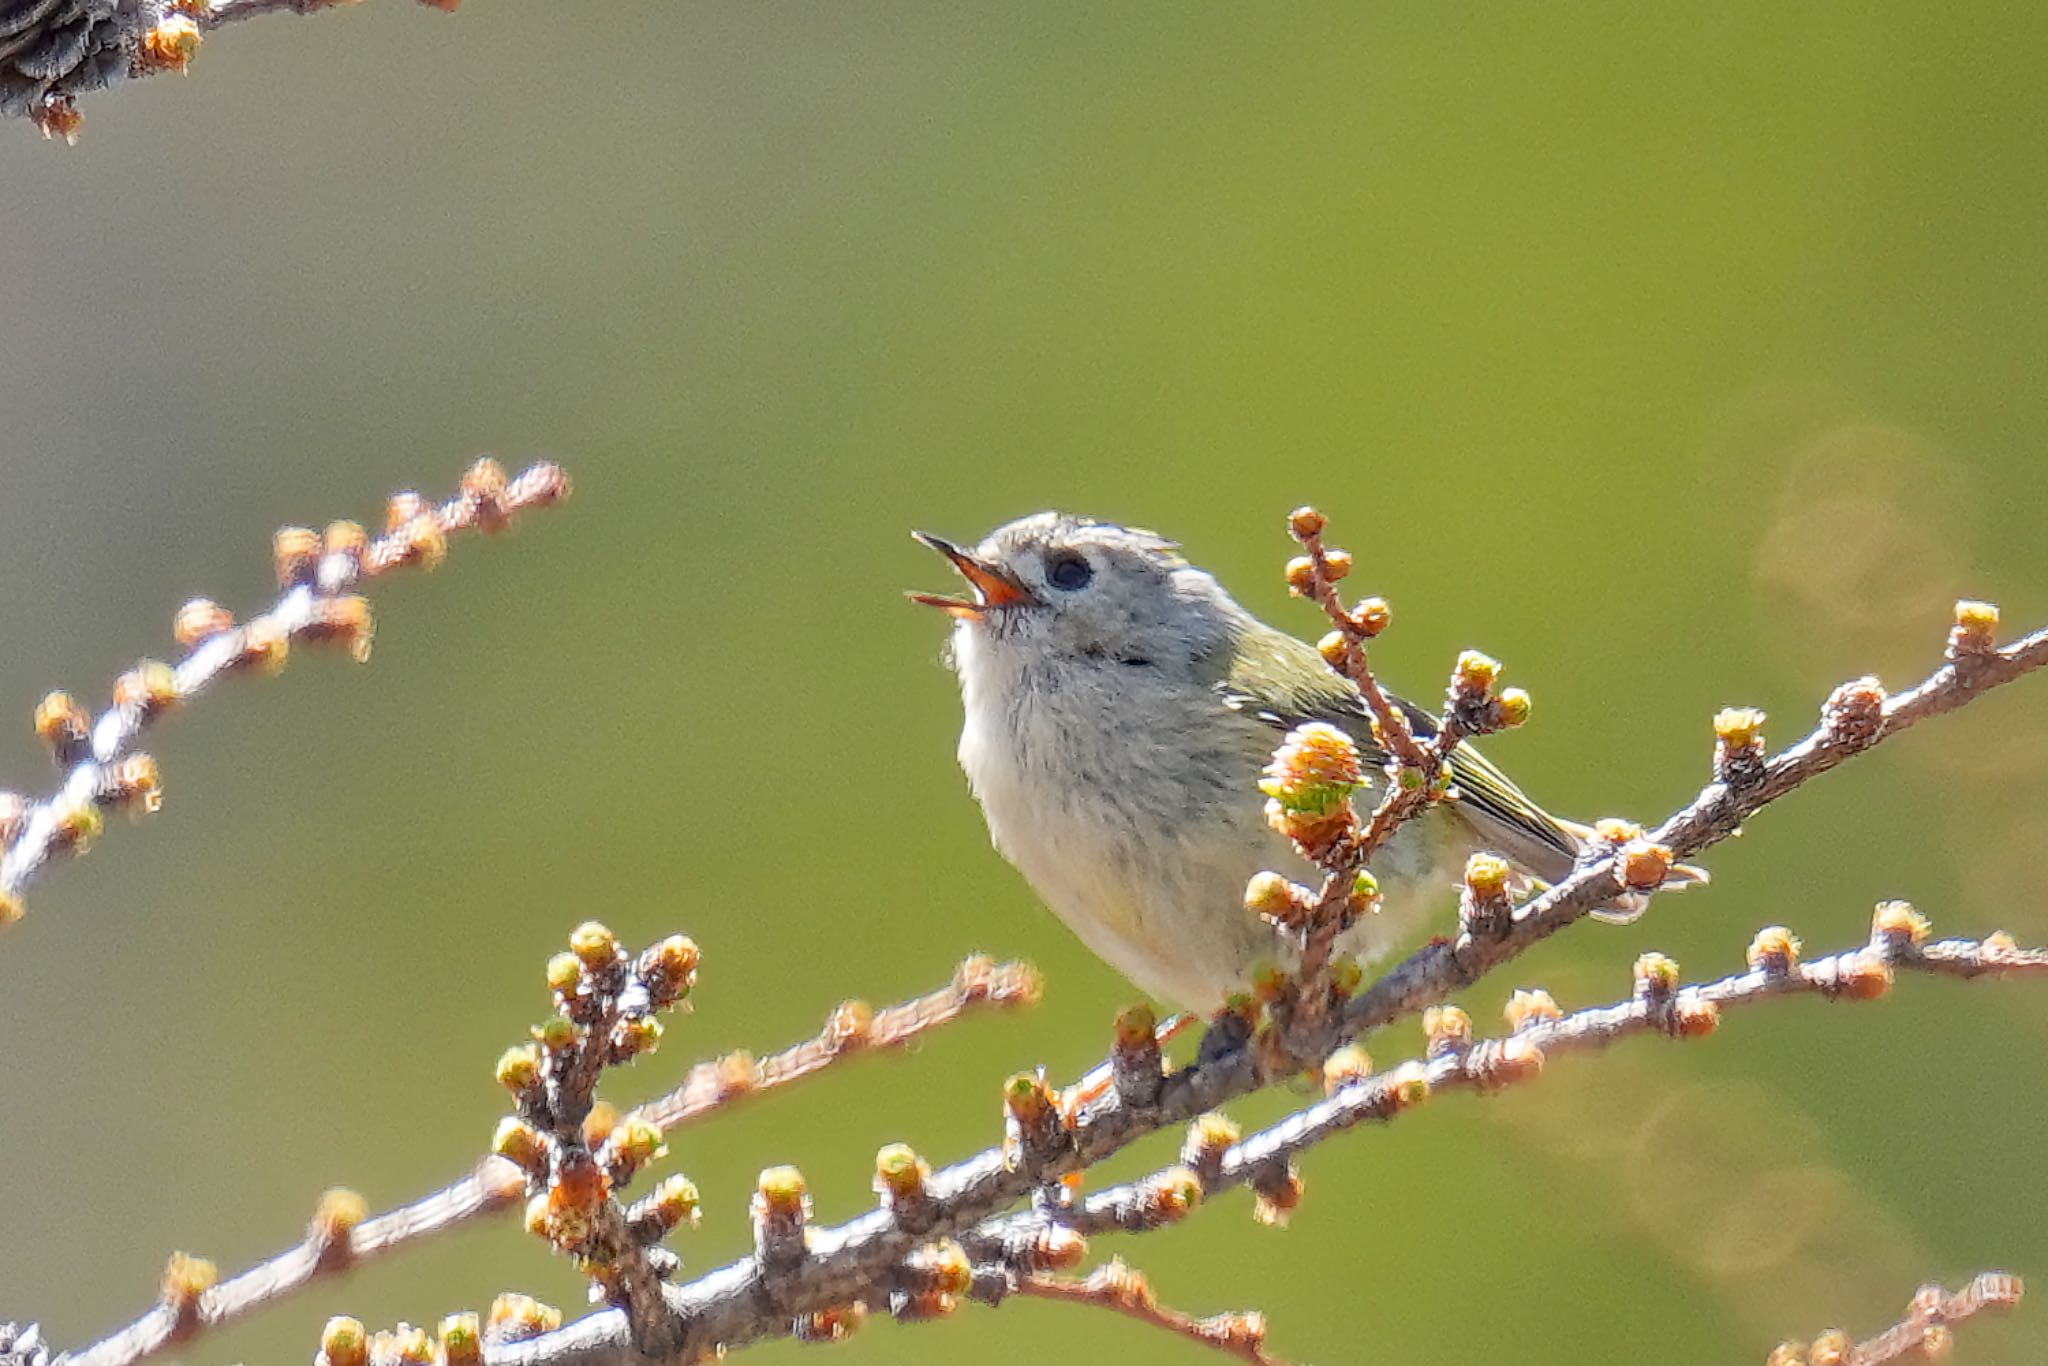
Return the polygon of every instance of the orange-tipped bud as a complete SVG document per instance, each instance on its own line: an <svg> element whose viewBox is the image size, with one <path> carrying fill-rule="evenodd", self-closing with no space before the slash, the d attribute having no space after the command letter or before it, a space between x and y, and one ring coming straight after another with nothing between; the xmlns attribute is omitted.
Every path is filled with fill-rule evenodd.
<svg viewBox="0 0 2048 1366"><path fill-rule="evenodd" d="M1562 1018L1562 1011L1549 993L1541 989L1517 989L1511 996L1502 1012L1511 1032Z"/></svg>
<svg viewBox="0 0 2048 1366"><path fill-rule="evenodd" d="M69 762L82 755L90 740L91 716L68 692L57 690L49 693L38 703L33 715L34 732L49 746L60 762Z"/></svg>
<svg viewBox="0 0 2048 1366"><path fill-rule="evenodd" d="M1767 718L1766 713L1756 708L1744 707L1733 707L1720 710L1712 720L1717 742L1731 750L1746 750L1761 745L1763 738L1762 728Z"/></svg>
<svg viewBox="0 0 2048 1366"><path fill-rule="evenodd" d="M1396 1111L1412 1108L1426 1101L1430 1096L1432 1088L1423 1064L1411 1061L1404 1064L1391 1075L1389 1095Z"/></svg>
<svg viewBox="0 0 2048 1366"><path fill-rule="evenodd" d="M189 649L214 636L233 628L235 623L232 614L215 602L204 598L195 598L184 604L174 617L173 630L175 640L182 646Z"/></svg>
<svg viewBox="0 0 2048 1366"><path fill-rule="evenodd" d="M1391 625L1391 606L1384 598L1375 596L1363 599L1355 605L1350 614L1352 626L1363 637L1372 638L1384 632Z"/></svg>
<svg viewBox="0 0 2048 1366"><path fill-rule="evenodd" d="M1264 1358L1263 1347L1269 1330L1265 1316L1257 1311L1232 1311L1204 1318L1193 1325L1197 1336L1229 1352L1253 1360Z"/></svg>
<svg viewBox="0 0 2048 1366"><path fill-rule="evenodd" d="M1526 724L1532 711L1533 703L1531 696L1527 691L1518 687L1510 687L1500 691L1496 699L1497 720L1503 728L1512 729Z"/></svg>
<svg viewBox="0 0 2048 1366"><path fill-rule="evenodd" d="M1637 993L1653 998L1662 998L1676 991L1680 983L1679 964L1665 955L1654 951L1641 954L1634 963L1633 976Z"/></svg>
<svg viewBox="0 0 2048 1366"><path fill-rule="evenodd" d="M174 1319L182 1323L188 1322L197 1311L199 1298L218 1282L218 1269L212 1261L175 1251L168 1260L161 1279L160 1302L172 1311Z"/></svg>
<svg viewBox="0 0 2048 1366"><path fill-rule="evenodd" d="M275 532L273 540L273 554L275 574L278 585L286 588L310 582L316 572L321 551L321 538L310 527L286 526Z"/></svg>
<svg viewBox="0 0 2048 1366"><path fill-rule="evenodd" d="M274 674L282 670L289 661L290 636L275 620L267 616L254 619L244 628L241 648L236 663L263 673Z"/></svg>
<svg viewBox="0 0 2048 1366"><path fill-rule="evenodd" d="M438 1354L436 1359L440 1366L481 1366L483 1359L481 1331L478 1316L473 1313L462 1313L445 1317L438 1327Z"/></svg>
<svg viewBox="0 0 2048 1366"><path fill-rule="evenodd" d="M201 45L202 35L195 21L187 15L171 12L163 15L141 38L135 57L135 66L144 71L174 71L184 73Z"/></svg>
<svg viewBox="0 0 2048 1366"><path fill-rule="evenodd" d="M1333 548L1326 551L1323 558L1324 573L1327 580L1333 583L1348 577L1353 567L1353 558L1347 550Z"/></svg>
<svg viewBox="0 0 2048 1366"><path fill-rule="evenodd" d="M308 1242L328 1255L345 1257L351 1250L350 1244L354 1231L368 1216L368 1204L360 1194L350 1189L336 1187L324 1192L318 1202L308 1230Z"/></svg>
<svg viewBox="0 0 2048 1366"><path fill-rule="evenodd" d="M694 985L700 955L697 945L687 936L676 934L664 938L643 953L637 965L638 974L657 1006L668 1006L686 997Z"/></svg>
<svg viewBox="0 0 2048 1366"><path fill-rule="evenodd" d="M502 1053L496 1065L495 1074L498 1082L508 1090L516 1094L524 1091L538 1083L540 1076L540 1051L531 1043L513 1046Z"/></svg>
<svg viewBox="0 0 2048 1366"><path fill-rule="evenodd" d="M1144 1185L1144 1210L1152 1220L1162 1223L1174 1222L1184 1217L1200 1204L1204 1194L1203 1183L1195 1171L1184 1165L1175 1165L1159 1173Z"/></svg>
<svg viewBox="0 0 2048 1366"><path fill-rule="evenodd" d="M1886 994L1892 985L1893 973L1890 964L1881 957L1867 952L1859 952L1842 961L1838 975L1838 981L1843 993L1853 999L1865 1000L1878 998Z"/></svg>
<svg viewBox="0 0 2048 1366"><path fill-rule="evenodd" d="M1853 1340L1847 1332L1839 1329L1831 1329L1817 1336L1807 1350L1807 1366L1850 1366L1854 1345Z"/></svg>
<svg viewBox="0 0 2048 1366"><path fill-rule="evenodd" d="M612 1054L615 1061L623 1062L652 1052L657 1049L665 1031L661 1021L645 1015L631 1015L619 1019L613 1027L611 1037Z"/></svg>
<svg viewBox="0 0 2048 1366"><path fill-rule="evenodd" d="M1362 1046L1354 1042L1337 1049L1322 1064L1322 1077L1325 1094L1334 1093L1345 1086L1367 1079L1372 1073L1372 1062L1370 1056Z"/></svg>
<svg viewBox="0 0 2048 1366"><path fill-rule="evenodd" d="M525 1295L504 1293L494 1299L488 1312L484 1334L487 1343L505 1343L523 1341L555 1331L562 1325L561 1311Z"/></svg>
<svg viewBox="0 0 2048 1366"><path fill-rule="evenodd" d="M1482 696L1490 692L1497 682L1502 666L1498 660L1476 650L1464 650L1459 656L1453 673L1453 686L1457 691Z"/></svg>
<svg viewBox="0 0 2048 1366"><path fill-rule="evenodd" d="M1493 900L1505 897L1512 870L1506 860L1489 853L1474 853L1468 860L1464 874L1465 885L1475 898Z"/></svg>
<svg viewBox="0 0 2048 1366"><path fill-rule="evenodd" d="M347 594L318 600L314 618L307 631L307 637L316 642L333 642L345 646L354 662L365 663L369 659L375 633L374 615L367 599L359 595Z"/></svg>
<svg viewBox="0 0 2048 1366"><path fill-rule="evenodd" d="M1999 608L1992 603L1972 600L1962 600L1955 603L1953 628L1950 637L1949 648L1952 656L1965 656L1989 653L1997 648L1997 632L2000 620Z"/></svg>
<svg viewBox="0 0 2048 1366"><path fill-rule="evenodd" d="M1327 815L1345 803L1351 794L1366 784L1361 757L1355 742L1339 728L1324 722L1308 722L1291 729L1266 767L1258 789L1288 811Z"/></svg>
<svg viewBox="0 0 2048 1366"><path fill-rule="evenodd" d="M630 1222L647 1233L651 1242L686 1224L694 1226L699 1222L701 1197L697 1186L685 1176L677 1175L665 1178L645 1197L634 1205L629 1216Z"/></svg>
<svg viewBox="0 0 2048 1366"><path fill-rule="evenodd" d="M1652 891L1662 886L1671 873L1676 858L1670 848L1646 839L1632 839L1617 854L1616 870L1624 885L1633 890Z"/></svg>
<svg viewBox="0 0 2048 1366"><path fill-rule="evenodd" d="M1472 1023L1466 1011L1454 1005L1429 1006L1423 1013L1422 1023L1427 1041L1427 1051L1432 1056L1461 1050L1471 1046L1473 1035Z"/></svg>
<svg viewBox="0 0 2048 1366"><path fill-rule="evenodd" d="M104 800L135 812L153 813L161 809L163 798L159 766L153 757L145 753L137 753L125 757L108 768Z"/></svg>
<svg viewBox="0 0 2048 1366"><path fill-rule="evenodd" d="M319 1366L368 1366L369 1337L361 1320L345 1316L337 1316L328 1319L321 1336Z"/></svg>
<svg viewBox="0 0 2048 1366"><path fill-rule="evenodd" d="M344 555L359 559L366 552L368 545L368 534L360 523L348 520L338 520L327 524L322 537L322 552L326 555Z"/></svg>
<svg viewBox="0 0 2048 1366"><path fill-rule="evenodd" d="M116 706L137 711L145 715L154 715L167 710L177 702L179 693L175 672L170 666L159 661L145 659L117 678L113 691L113 700Z"/></svg>
<svg viewBox="0 0 2048 1366"><path fill-rule="evenodd" d="M1055 1100L1051 1090L1042 1076L1034 1072L1018 1072L1004 1082L1003 1097L1006 1111L1017 1120L1028 1125L1038 1123L1056 1111Z"/></svg>
<svg viewBox="0 0 2048 1366"><path fill-rule="evenodd" d="M1768 926L1758 932L1748 949L1746 957L1749 967L1776 974L1789 972L1797 966L1801 947L1800 940L1785 926Z"/></svg>
<svg viewBox="0 0 2048 1366"><path fill-rule="evenodd" d="M1157 1020L1156 1013L1149 1004L1137 1003L1127 1006L1119 1011L1113 1023L1114 1044L1120 1049L1148 1048L1156 1043Z"/></svg>
<svg viewBox="0 0 2048 1366"><path fill-rule="evenodd" d="M892 1205L918 1202L924 1198L931 1170L928 1163L907 1145L897 1143L886 1145L878 1150L875 1163L874 1189Z"/></svg>
<svg viewBox="0 0 2048 1366"><path fill-rule="evenodd" d="M773 1217L800 1217L808 1213L809 1199L806 1181L799 1169L791 1165L780 1165L763 1169L758 1178L755 1200L757 1212Z"/></svg>
<svg viewBox="0 0 2048 1366"><path fill-rule="evenodd" d="M1350 641L1342 631L1333 630L1320 637L1317 646L1318 652L1326 664L1333 669L1341 671L1348 665L1352 647Z"/></svg>
<svg viewBox="0 0 2048 1366"><path fill-rule="evenodd" d="M1226 1150L1243 1136L1240 1127L1221 1112L1211 1111L1199 1115L1190 1125L1181 1150L1181 1162L1199 1171L1212 1171Z"/></svg>
<svg viewBox="0 0 2048 1366"><path fill-rule="evenodd" d="M540 1134L528 1124L516 1117L508 1116L500 1120L493 1135L492 1150L495 1154L513 1163L527 1173L538 1175L544 1173L547 1163L547 1149Z"/></svg>
<svg viewBox="0 0 2048 1366"><path fill-rule="evenodd" d="M76 146L83 121L72 96L56 92L46 92L30 109L31 120L46 139L61 138L69 146Z"/></svg>
<svg viewBox="0 0 2048 1366"><path fill-rule="evenodd" d="M806 1314L796 1319L793 1326L793 1335L799 1342L824 1343L844 1341L865 1325L868 1312L865 1302L856 1300ZM424 2L452 9L455 0L424 0Z"/></svg>
<svg viewBox="0 0 2048 1366"><path fill-rule="evenodd" d="M596 921L586 921L572 932L569 943L571 951L586 967L595 970L609 966L618 960L620 950L617 938L608 928Z"/></svg>
<svg viewBox="0 0 2048 1366"><path fill-rule="evenodd" d="M1894 951L1923 944L1932 930L1929 920L1907 901L1894 900L1879 903L1873 915L1873 937L1885 941Z"/></svg>
<svg viewBox="0 0 2048 1366"><path fill-rule="evenodd" d="M666 1153L662 1129L637 1111L624 1116L605 1142L605 1156L614 1180L621 1183Z"/></svg>
<svg viewBox="0 0 2048 1366"><path fill-rule="evenodd" d="M574 953L564 952L551 956L546 965L546 980L548 986L556 995L566 997L575 995L583 979L584 968L580 959Z"/></svg>
<svg viewBox="0 0 2048 1366"><path fill-rule="evenodd" d="M1284 572L1285 581L1291 594L1297 596L1307 596L1314 591L1316 575L1314 562L1309 556L1297 556L1287 562Z"/></svg>
<svg viewBox="0 0 2048 1366"><path fill-rule="evenodd" d="M956 1298L966 1293L972 1286L972 1266L964 1251L957 1242L949 1238L925 1245L913 1251L905 1260L905 1271L924 1289L949 1298Z"/></svg>
<svg viewBox="0 0 2048 1366"><path fill-rule="evenodd" d="M1702 1037L1712 1033L1718 1028L1720 1013L1718 1005L1711 1000L1692 993L1680 994L1674 1003L1671 1017L1673 1030L1678 1036L1687 1038Z"/></svg>
<svg viewBox="0 0 2048 1366"><path fill-rule="evenodd" d="M1295 539L1304 541L1321 534L1327 525L1327 518L1312 506L1304 505L1293 510L1289 516L1289 532Z"/></svg>
<svg viewBox="0 0 2048 1366"><path fill-rule="evenodd" d="M1253 1212L1254 1221L1268 1227L1285 1227L1300 1204L1305 1192L1305 1184L1297 1169L1290 1163L1276 1173L1265 1175L1254 1181L1255 1202Z"/></svg>

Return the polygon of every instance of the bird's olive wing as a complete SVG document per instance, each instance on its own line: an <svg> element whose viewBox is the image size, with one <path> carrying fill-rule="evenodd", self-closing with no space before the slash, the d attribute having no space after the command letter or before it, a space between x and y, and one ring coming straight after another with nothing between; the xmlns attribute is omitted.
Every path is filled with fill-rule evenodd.
<svg viewBox="0 0 2048 1366"><path fill-rule="evenodd" d="M1320 720L1338 726L1353 737L1370 767L1385 763L1385 751L1372 739L1370 715L1355 689L1329 671L1313 648L1288 636L1240 650L1230 675L1216 686L1227 707L1255 716L1281 733L1305 721ZM1525 795L1498 767L1467 743L1451 753L1451 778L1460 794L1458 811L1490 840L1502 835L1500 852L1542 876L1554 877L1569 869L1579 846L1574 834ZM1434 738L1438 728L1436 717L1410 701L1394 696L1419 740Z"/></svg>

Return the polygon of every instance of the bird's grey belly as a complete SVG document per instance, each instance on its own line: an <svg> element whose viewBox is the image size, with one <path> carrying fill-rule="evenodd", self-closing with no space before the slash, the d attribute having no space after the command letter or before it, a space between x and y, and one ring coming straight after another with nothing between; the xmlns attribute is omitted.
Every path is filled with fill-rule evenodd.
<svg viewBox="0 0 2048 1366"><path fill-rule="evenodd" d="M1266 825L1255 782L1266 734L1246 733L1244 752L1189 765L1184 751L1172 772L1149 768L1126 735L1113 777L1103 770L1080 779L1093 766L1074 754L1074 734L1042 736L1060 749L1056 759L1034 754L1031 744L982 744L1000 737L973 735L972 727L962 738L961 753L998 848L1019 867L1036 892L1085 945L1151 995L1188 1008L1211 1011L1247 983L1260 961L1290 962L1291 947L1242 907L1244 884L1257 872L1271 868L1315 886L1319 875ZM1424 882L1432 876L1425 822L1409 827L1375 861L1383 884ZM1375 958L1403 936L1401 925L1388 915L1365 922L1348 934L1343 950Z"/></svg>

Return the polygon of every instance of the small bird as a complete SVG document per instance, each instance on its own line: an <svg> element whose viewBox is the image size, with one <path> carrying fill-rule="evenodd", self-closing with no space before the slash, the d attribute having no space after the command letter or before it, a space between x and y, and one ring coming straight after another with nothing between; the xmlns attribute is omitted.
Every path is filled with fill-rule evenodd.
<svg viewBox="0 0 2048 1366"><path fill-rule="evenodd" d="M924 532L913 536L949 560L971 589L970 599L917 592L907 595L954 618L948 661L958 675L965 711L958 756L998 849L1086 946L1150 995L1183 1008L1211 1012L1246 985L1258 963L1290 957L1272 928L1244 910L1243 892L1251 876L1268 868L1313 884L1314 873L1286 838L1268 827L1256 779L1286 730L1307 720L1329 721L1353 735L1371 769L1383 761L1356 690L1327 667L1315 648L1251 616L1214 578L1153 532L1046 511L1002 525L971 550ZM1426 919L1433 889L1448 888L1473 851L1498 853L1527 881L1556 881L1569 872L1592 831L1544 812L1467 743L1454 750L1451 765L1458 800L1433 806L1404 826L1373 857L1385 909L1349 929L1337 948L1369 962L1386 955ZM1420 738L1434 734L1435 720L1419 707L1401 701ZM1629 919L1640 907L1623 905L1604 918Z"/></svg>

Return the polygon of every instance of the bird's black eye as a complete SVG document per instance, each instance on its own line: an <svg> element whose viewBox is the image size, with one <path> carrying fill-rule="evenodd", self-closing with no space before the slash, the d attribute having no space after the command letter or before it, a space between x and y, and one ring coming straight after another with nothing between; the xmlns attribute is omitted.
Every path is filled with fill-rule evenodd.
<svg viewBox="0 0 2048 1366"><path fill-rule="evenodd" d="M1046 573L1048 583L1053 587L1066 591L1076 591L1086 586L1092 579L1093 570L1087 559L1078 553L1067 552L1054 557L1048 565Z"/></svg>

